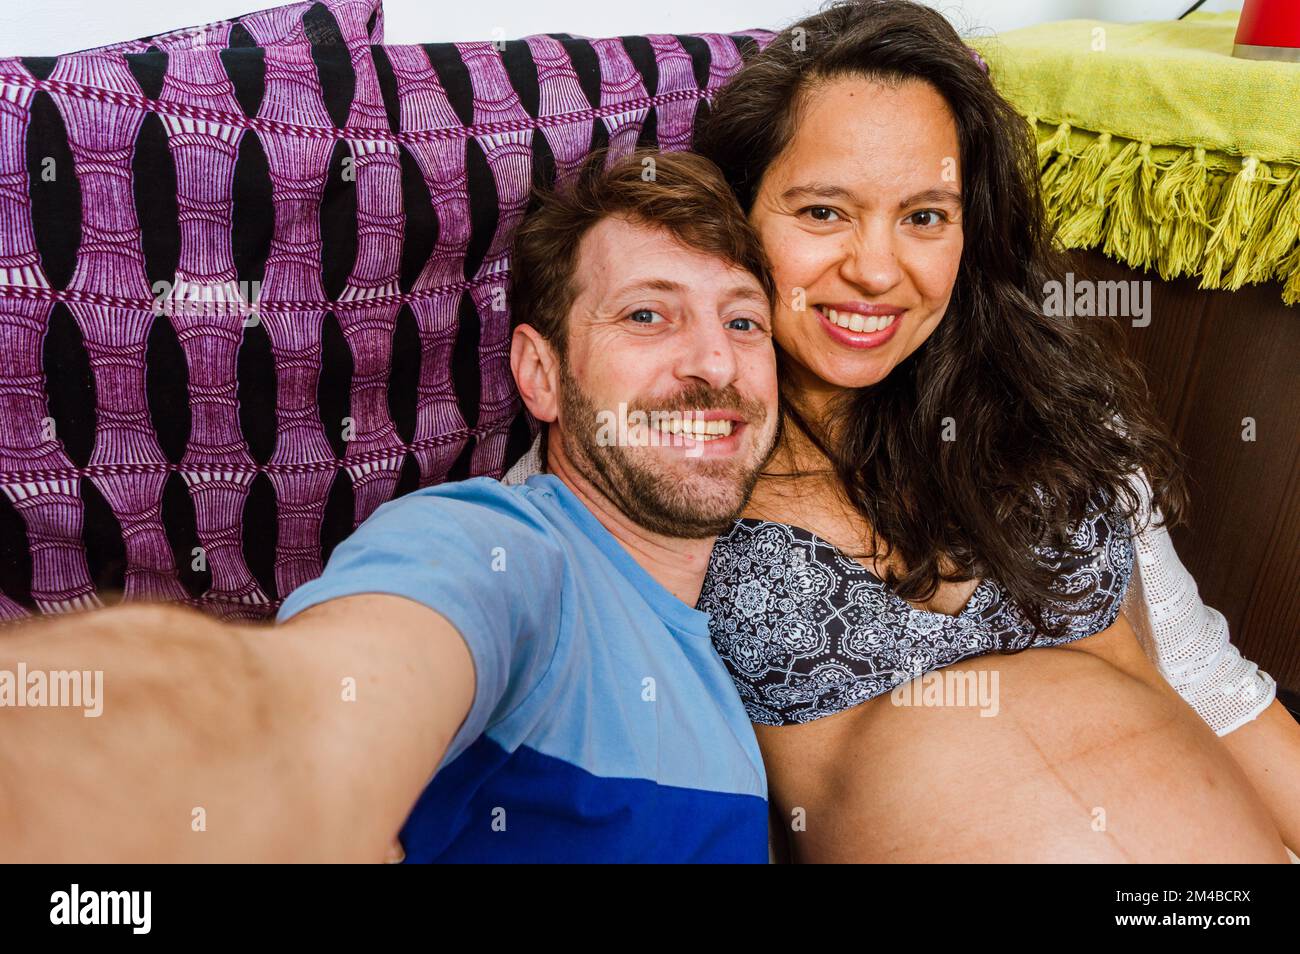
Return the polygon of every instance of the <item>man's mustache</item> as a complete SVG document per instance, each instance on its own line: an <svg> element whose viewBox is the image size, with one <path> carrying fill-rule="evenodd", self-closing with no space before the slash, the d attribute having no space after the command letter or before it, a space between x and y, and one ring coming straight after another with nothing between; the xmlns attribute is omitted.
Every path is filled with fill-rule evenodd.
<svg viewBox="0 0 1300 954"><path fill-rule="evenodd" d="M737 412L746 424L762 423L768 417L768 408L760 401L744 397L733 387L714 389L705 385L687 386L671 397L659 397L652 399L639 399L627 402L629 412L640 411L649 414L655 412L666 413L713 410L729 410Z"/></svg>

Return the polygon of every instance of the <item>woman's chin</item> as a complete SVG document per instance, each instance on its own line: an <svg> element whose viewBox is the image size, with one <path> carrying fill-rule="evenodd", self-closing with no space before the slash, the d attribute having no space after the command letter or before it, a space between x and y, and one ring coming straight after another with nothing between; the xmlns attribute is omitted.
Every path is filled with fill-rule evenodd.
<svg viewBox="0 0 1300 954"><path fill-rule="evenodd" d="M874 386L887 378L897 364L891 360L884 360L887 356L878 356L869 360L864 359L848 362L838 361L834 362L818 361L814 360L804 365L810 375L823 389L854 390Z"/></svg>

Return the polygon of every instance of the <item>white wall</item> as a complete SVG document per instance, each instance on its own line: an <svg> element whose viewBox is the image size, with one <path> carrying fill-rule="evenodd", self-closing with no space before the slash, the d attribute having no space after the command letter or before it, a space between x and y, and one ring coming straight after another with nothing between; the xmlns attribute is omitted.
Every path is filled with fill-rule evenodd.
<svg viewBox="0 0 1300 954"><path fill-rule="evenodd" d="M626 0L477 0L384 0L388 42L406 43L493 38L496 27L506 39L544 32L570 32L594 37L653 32L678 33L781 26L821 6L820 0L657 0L653 4ZM0 56L54 54L189 26L277 5L275 0L131 0L0 0ZM1079 17L1125 21L1174 18L1184 11L1193 0L926 0L944 12L963 33L999 31L1047 21ZM1240 9L1241 0L1208 0L1202 10Z"/></svg>

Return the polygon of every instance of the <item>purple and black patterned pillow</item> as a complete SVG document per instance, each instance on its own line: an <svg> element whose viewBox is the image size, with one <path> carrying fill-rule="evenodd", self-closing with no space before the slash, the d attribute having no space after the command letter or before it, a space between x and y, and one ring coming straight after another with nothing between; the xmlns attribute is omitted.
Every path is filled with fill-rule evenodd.
<svg viewBox="0 0 1300 954"><path fill-rule="evenodd" d="M183 28L156 35L83 50L78 53L144 53L152 49L168 52L186 49L261 46L300 42L317 45L366 43L378 44L383 42L383 13L381 0L307 0L302 2L267 9L194 27Z"/></svg>
<svg viewBox="0 0 1300 954"><path fill-rule="evenodd" d="M510 42L375 46L293 41L270 44L0 60L0 536L0 619L93 606L109 598L183 601L226 617L266 618L290 591L320 573L331 549L386 499L441 480L502 472L531 438L508 368L507 251L532 187L571 175L592 148L608 144L614 157L640 146L686 149L708 99L770 33L585 39L545 34ZM343 35L345 19L364 34L364 9L356 2L325 4Z"/></svg>
<svg viewBox="0 0 1300 954"><path fill-rule="evenodd" d="M22 229L22 208L11 222L0 216L0 260L27 266L32 240L57 290L69 279L80 249L95 259L93 236L102 223L82 219L79 166L91 171L88 180L112 183L122 157L114 154L112 172L99 165L100 145L85 136L97 123L124 114L105 102L119 95L143 94L146 101L162 95L168 52L197 51L190 60L211 75L215 57L229 58L224 46L239 46L241 62L230 74L242 89L256 84L251 75L264 69L261 46L296 45L312 49L359 50L363 59L370 43L382 40L382 10L379 0L326 0L320 3L298 3L146 39L66 56L0 61L48 83L48 90L13 90L14 104L27 107L25 144L12 143L7 122L17 117L0 115L0 143L7 175L17 171L13 146L26 145L28 163L41 162L25 177L30 201L26 212L37 229ZM71 503L71 526L50 498L41 498L38 519L14 521L6 505L51 485L27 481L9 485L0 506L0 618L12 611L4 597L16 591L25 610L52 611L95 605L94 592L130 591L125 574L129 558L124 539L134 521L119 521L113 504L108 504L92 478L79 481L82 504ZM43 329L42 360L49 414L43 420L42 436L54 437L62 423L64 456L84 466L96 437L97 387L114 361L109 343L94 376L87 372L86 340L65 306L53 308ZM175 181L159 192L156 161L167 153L168 134L147 113L131 158L131 199L138 200L140 248L165 246L165 228L149 222L146 209L175 205ZM41 600L42 549L48 547L55 559L46 563L55 578L67 575L69 533L78 528L85 555L71 558L73 577L81 579L84 564L93 584L89 594L81 584L70 600ZM1 296L31 293L26 266L6 273L0 270ZM193 537L195 520L188 507L181 506L174 536ZM130 453L120 462L108 447L96 458L116 467L126 466ZM69 137L63 113L80 123L82 134ZM184 501L169 477L167 500ZM194 77L175 70L172 82L182 84ZM120 190L104 196L109 205L123 198ZM0 373L0 388L14 380L10 373ZM189 565L206 568L201 551ZM131 50L150 50L147 55L120 55ZM157 407L164 420L170 415L166 407ZM177 231L174 213L166 225Z"/></svg>

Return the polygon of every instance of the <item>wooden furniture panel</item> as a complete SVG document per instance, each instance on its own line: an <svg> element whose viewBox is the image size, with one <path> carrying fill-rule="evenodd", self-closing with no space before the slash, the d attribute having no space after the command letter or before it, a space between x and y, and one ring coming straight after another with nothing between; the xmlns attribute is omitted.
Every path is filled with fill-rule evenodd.
<svg viewBox="0 0 1300 954"><path fill-rule="evenodd" d="M1278 285L1250 286L1236 292L1200 290L1193 279L1165 281L1090 252L1077 255L1078 278L1151 281L1151 323L1135 328L1130 319L1120 319L1126 349L1142 366L1157 409L1173 431L1185 455L1192 505L1190 524L1172 531L1178 552L1199 585L1204 601L1226 615L1234 643L1292 693L1300 688L1300 309L1282 304ZM1254 420L1255 441L1242 439L1245 418Z"/></svg>

